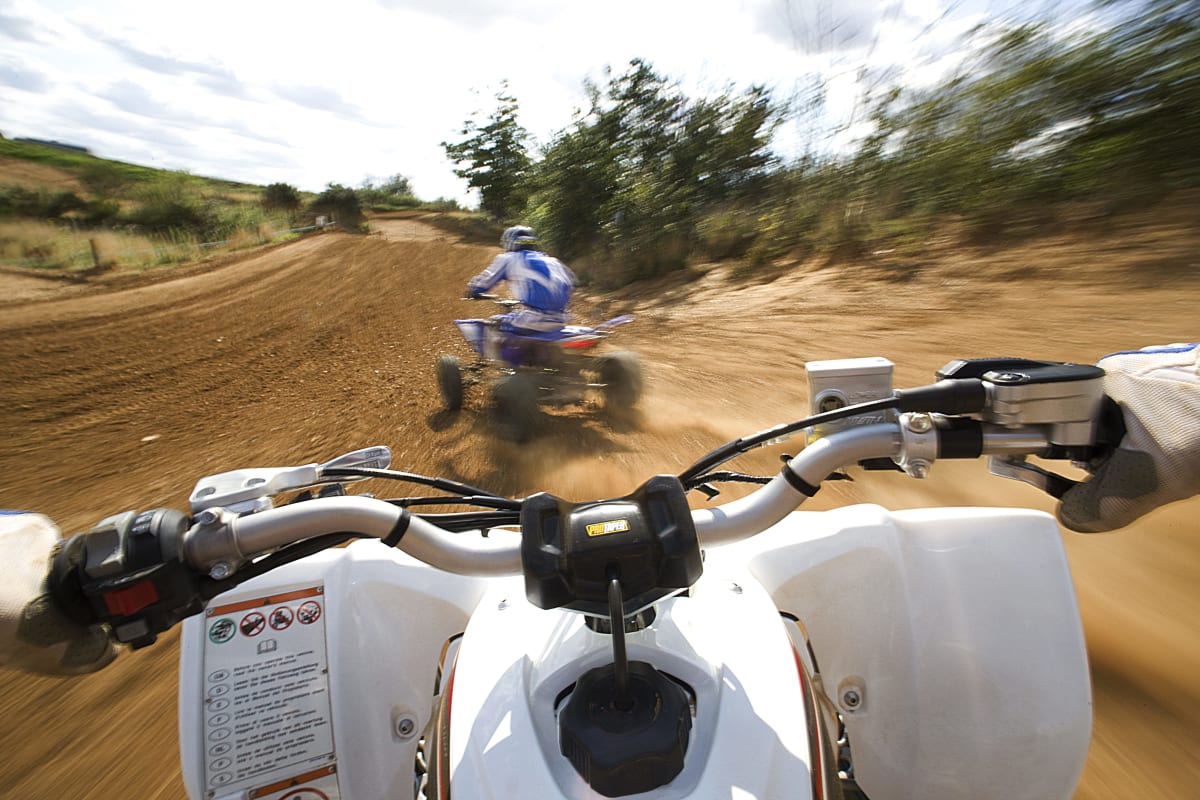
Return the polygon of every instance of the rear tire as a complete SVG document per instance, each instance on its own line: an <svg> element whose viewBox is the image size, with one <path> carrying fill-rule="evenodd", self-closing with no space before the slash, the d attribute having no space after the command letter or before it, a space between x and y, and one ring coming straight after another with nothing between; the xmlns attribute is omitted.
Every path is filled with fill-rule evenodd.
<svg viewBox="0 0 1200 800"><path fill-rule="evenodd" d="M628 411L640 399L643 389L642 371L637 357L631 352L620 351L605 356L599 371L600 382L605 384L603 392L606 409L619 412Z"/></svg>
<svg viewBox="0 0 1200 800"><path fill-rule="evenodd" d="M443 355L437 360L437 371L438 385L445 408L450 411L457 411L461 409L463 401L463 386L462 375L458 360L455 356Z"/></svg>
<svg viewBox="0 0 1200 800"><path fill-rule="evenodd" d="M532 381L525 375L517 373L503 378L496 384L493 394L497 423L497 431L502 438L512 441L522 442L531 438L540 418L540 411L537 400L537 390Z"/></svg>

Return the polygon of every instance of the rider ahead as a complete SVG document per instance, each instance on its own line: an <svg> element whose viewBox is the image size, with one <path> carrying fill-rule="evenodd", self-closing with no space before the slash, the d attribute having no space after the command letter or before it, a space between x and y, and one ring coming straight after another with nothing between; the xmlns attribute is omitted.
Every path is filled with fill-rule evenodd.
<svg viewBox="0 0 1200 800"><path fill-rule="evenodd" d="M506 280L510 289L523 306L521 310L499 317L501 330L508 332L535 331L557 331L568 321L567 309L576 280L574 273L560 261L539 250L537 234L531 227L515 226L506 229L501 238L502 253L495 258L490 266L470 281L467 290L470 297L477 297Z"/></svg>

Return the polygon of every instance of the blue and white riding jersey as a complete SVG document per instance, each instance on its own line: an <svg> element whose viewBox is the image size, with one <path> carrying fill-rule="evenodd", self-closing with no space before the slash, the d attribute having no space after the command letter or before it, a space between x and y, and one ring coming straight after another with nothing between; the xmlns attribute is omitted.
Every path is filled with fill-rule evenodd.
<svg viewBox="0 0 1200 800"><path fill-rule="evenodd" d="M541 252L528 250L503 253L497 256L489 267L469 282L468 291L472 293L487 292L502 281L507 281L514 296L528 309L550 316L563 316L570 299L576 280L574 273L559 260Z"/></svg>

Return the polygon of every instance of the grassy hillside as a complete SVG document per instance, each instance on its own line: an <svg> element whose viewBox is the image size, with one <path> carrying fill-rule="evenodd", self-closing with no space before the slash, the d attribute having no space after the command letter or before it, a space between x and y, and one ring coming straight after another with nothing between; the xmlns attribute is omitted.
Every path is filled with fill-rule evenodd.
<svg viewBox="0 0 1200 800"><path fill-rule="evenodd" d="M312 224L311 216L303 214L304 194L290 209L263 204L264 187L105 159L80 150L33 142L0 139L0 267L80 271L145 266L191 261L213 252L271 241L296 228Z"/></svg>
<svg viewBox="0 0 1200 800"><path fill-rule="evenodd" d="M88 152L27 141L19 141L0 138L0 159L42 165L75 177L87 185L108 178L111 186L119 188L183 177L210 191L233 192L246 192L258 196L263 188L227 180L201 177L97 157ZM0 165L0 183L7 183L9 165Z"/></svg>

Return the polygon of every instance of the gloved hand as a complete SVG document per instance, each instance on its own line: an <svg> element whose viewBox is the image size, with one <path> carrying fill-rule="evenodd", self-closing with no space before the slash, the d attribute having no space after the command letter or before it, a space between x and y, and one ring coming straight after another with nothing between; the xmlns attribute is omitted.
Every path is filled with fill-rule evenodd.
<svg viewBox="0 0 1200 800"><path fill-rule="evenodd" d="M1114 354L1101 359L1097 364L1106 371L1105 393L1121 407L1127 431L1119 446L1087 482L1066 492L1056 513L1064 526L1079 532L1100 532L1122 527L1160 506L1200 493L1200 344L1182 344Z"/></svg>
<svg viewBox="0 0 1200 800"><path fill-rule="evenodd" d="M61 542L60 532L53 522L43 515L23 512L0 512L0 665L46 674L71 675L96 671L111 662L117 653L106 630L100 626L83 626L62 614L47 593L47 578L52 554Z"/></svg>

